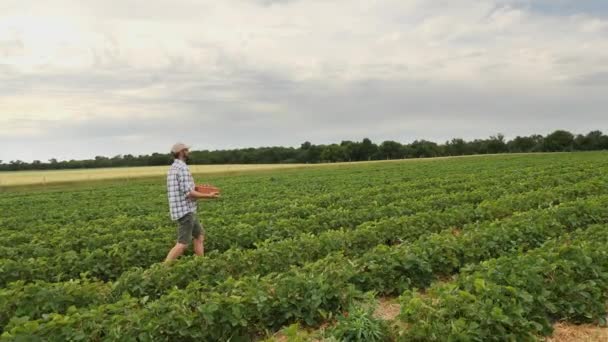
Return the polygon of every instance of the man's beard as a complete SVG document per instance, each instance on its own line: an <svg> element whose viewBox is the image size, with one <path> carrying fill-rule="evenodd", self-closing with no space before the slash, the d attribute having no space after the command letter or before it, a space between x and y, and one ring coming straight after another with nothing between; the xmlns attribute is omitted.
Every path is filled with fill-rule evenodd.
<svg viewBox="0 0 608 342"><path fill-rule="evenodd" d="M189 155L184 155L184 157L183 157L185 162L189 162L191 159Z"/></svg>

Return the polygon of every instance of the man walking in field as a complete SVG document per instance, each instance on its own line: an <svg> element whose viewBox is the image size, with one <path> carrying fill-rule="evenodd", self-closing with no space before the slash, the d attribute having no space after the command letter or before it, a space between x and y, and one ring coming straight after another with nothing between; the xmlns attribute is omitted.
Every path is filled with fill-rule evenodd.
<svg viewBox="0 0 608 342"><path fill-rule="evenodd" d="M196 191L193 178L186 163L189 156L189 147L182 143L177 143L172 147L171 152L174 158L174 161L169 170L167 177L167 190L171 219L178 222L178 226L177 243L169 252L164 262L168 263L176 259L184 253L190 243L193 242L194 251L196 255L204 256L204 230L198 219L196 214L197 208L196 200L207 198L218 198L220 194L216 192L208 194Z"/></svg>

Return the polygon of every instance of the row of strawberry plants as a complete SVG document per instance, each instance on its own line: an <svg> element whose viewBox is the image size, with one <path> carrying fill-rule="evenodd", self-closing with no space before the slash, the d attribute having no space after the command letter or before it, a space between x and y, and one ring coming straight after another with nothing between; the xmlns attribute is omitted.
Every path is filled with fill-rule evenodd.
<svg viewBox="0 0 608 342"><path fill-rule="evenodd" d="M363 198L363 202L360 207L352 206L328 208L327 210L311 211L305 218L295 217L274 219L270 222L263 222L252 225L240 225L235 229L231 227L221 226L209 234L210 241L216 242L221 245L209 246L215 250L223 251L231 247L249 248L261 241L268 240L281 240L305 232L316 234L341 227L347 229L352 229L364 222L372 221L388 217L397 217L431 209L440 210L452 206L454 202L462 199L462 192L466 189L487 189L492 188L496 195L508 192L526 191L530 187L538 186L541 180L535 179L529 179L518 184L513 184L516 175L502 179L491 179L484 181L471 181L460 184L442 187L442 191L426 197L418 197L415 192L410 197L399 199L397 198L388 203L383 203L372 197ZM594 175L581 173L579 177L590 177ZM399 194L394 188L388 192ZM569 182L564 179L557 182ZM407 196L401 193L400 197Z"/></svg>
<svg viewBox="0 0 608 342"><path fill-rule="evenodd" d="M14 280L23 280L27 281L40 280L60 281L76 277L83 272L87 272L90 276L102 278L119 275L126 269L138 266L138 262L146 262L153 263L153 260L162 260L162 253L166 252L169 241L158 240L155 244L154 240L139 240L135 239L80 254L73 251L69 251L62 254L56 254L51 258L35 258L22 261L5 259L0 262L0 271L2 283L5 284ZM469 193L461 196L456 200L466 202L477 201L493 191L481 194ZM238 249L233 249L231 254L238 253ZM426 204L433 204L427 200ZM211 257L217 254L211 253Z"/></svg>
<svg viewBox="0 0 608 342"><path fill-rule="evenodd" d="M112 249L111 243L116 241L129 241L141 239L160 229L165 229L164 235L168 238L161 238L160 250L169 246L168 242L174 238L174 225L151 230L137 230L129 225L130 221L120 219L111 224L109 231L102 235L94 233L98 230L94 224L86 229L93 231L84 239L74 232L78 227L70 226L63 230L61 234L53 234L26 246L3 247L3 254L7 257L15 258L15 256L27 255L29 259L33 257L48 256L54 256L61 250L69 250L75 252L83 249L92 250L103 247L107 249ZM257 219L263 221L254 226L241 223L236 224L237 218L231 218L232 227L215 227L210 233L210 241L207 245L207 250L224 250L231 246L240 247L250 247L255 241L264 239L274 234L269 219L261 220L258 214ZM346 219L336 219L342 216L344 210L324 211L307 219L296 217L290 219L280 218L274 225L278 231L280 227L284 234L303 231L309 227L324 226L330 229L340 225L353 226L358 222L368 220L372 212L368 210L359 210L360 216L352 215ZM441 189L433 189L412 193L412 202L392 214L397 215L412 211L419 210L437 199L429 196L442 194ZM388 206L379 206L377 211L382 214L389 214L383 208ZM31 235L27 235L27 241L32 240ZM417 199L426 199L426 201L417 201ZM378 205L383 202L375 201ZM320 225L323 221L327 225ZM112 233L118 229L118 233Z"/></svg>
<svg viewBox="0 0 608 342"><path fill-rule="evenodd" d="M45 257L22 260L9 260L5 259L0 261L0 279L3 284L15 280L43 280L60 281L76 277L83 272L87 272L92 276L107 280L116 277L129 268L139 266L147 266L155 260L161 260L169 245L171 237L160 237L153 240L126 239L124 242L81 253L70 251L63 253L57 253L51 257ZM435 210L442 209L454 203L476 203L484 199L499 195L507 190L499 188L490 188L485 191L471 192L442 197L432 197L425 201L413 201L391 216L396 216L426 209ZM239 225L234 228L240 234L232 233L244 239L243 236L250 236L249 241L254 241L262 238L244 226ZM545 185L546 180L540 179L521 184L520 190ZM293 224L291 236L298 232L306 231L302 225ZM356 216L356 219L363 221L368 218L364 212L361 216ZM327 221L326 217L320 215L315 217L316 220ZM305 226L315 226L316 221L308 221ZM316 230L316 232L326 230L332 227L326 229ZM134 236L141 233L133 232Z"/></svg>
<svg viewBox="0 0 608 342"><path fill-rule="evenodd" d="M31 258L23 260L1 260L0 265L0 273L5 284L11 280L32 280L36 279L59 280L77 277L79 273L87 271L93 276L107 279L119 275L127 268L138 266L144 266L162 259L174 237L168 235L142 240L148 233L135 231L124 234L128 236L123 242L95 249L78 252L72 250L61 253L55 253L48 257ZM255 233L251 228L244 225L237 225L234 229L241 230L239 236L247 236L253 240ZM298 225L294 225L293 230L294 234L300 230ZM421 203L433 205L432 199ZM213 246L207 248L213 250Z"/></svg>
<svg viewBox="0 0 608 342"><path fill-rule="evenodd" d="M158 243L158 250L167 249L173 236L173 226L155 224L155 220L148 216L128 218L124 215L111 223L105 231L93 222L89 222L87 231L92 232L85 238L73 232L80 229L75 225L68 226L59 233L56 230L39 238L29 232L20 232L21 236L15 237L19 243L7 243L0 251L5 258L38 257L44 256L51 257L64 250L78 251L83 249L92 251L103 246L107 250L123 249L130 251L128 244L118 242L139 239L146 234L129 231L135 229L146 229L151 234L164 236L168 238L155 239ZM354 226L362 221L375 219L389 215L396 215L404 213L395 201L388 206L380 207L374 206L374 210L356 210L351 207L353 202L349 201L345 206L348 210L336 210L315 215L317 221L303 220L286 220L282 219L271 221L262 219L258 213L248 213L249 220L259 222L255 225L242 223L248 221L243 217L235 217L228 222L223 218L214 217L212 212L208 217L205 211L205 219L214 227L207 246L208 250L224 250L228 248L241 246L250 247L257 241L267 238L279 239L312 226L318 232L322 230L337 228L340 224ZM138 259L134 265L147 266L152 260ZM313 212L314 206L306 206L298 202L299 207L306 207L306 212ZM114 268L110 265L103 265L96 268L110 270ZM35 229L50 231L45 225ZM377 204L380 196L376 194L373 203ZM353 219L334 219L345 216ZM74 259L72 252L66 258ZM353 213L362 217L354 219ZM158 257L159 253L149 255L153 257ZM240 224L229 224L237 221ZM389 192L384 193L399 193L395 191ZM368 199L363 195L363 201Z"/></svg>
<svg viewBox="0 0 608 342"><path fill-rule="evenodd" d="M276 204L280 203L272 198L263 197L264 201L254 202L254 206L244 214L236 216L229 212L222 211L218 213L214 211L218 206L205 207L205 214L213 225L231 225L237 222L252 224L261 220L267 221L271 217L289 217L315 214L317 210L329 207L354 209L369 204L369 199L373 198L376 203L391 203L403 197L404 193L415 197L421 190L430 193L437 193L463 190L459 183L466 183L474 187L474 181L482 179L491 180L496 178L490 173L475 176L464 175L455 179L444 177L432 180L425 179L413 184L386 185L370 188L358 189L356 183L350 184L344 189L326 194L320 194L304 198L300 196L288 205L282 204L282 208L275 208L270 212L261 211L260 206L270 203ZM152 209L152 220L149 212L144 216L135 216L119 215L117 224L123 229L133 228L140 229L149 229L160 222L166 225L169 221L163 209L160 214ZM93 231L113 228L113 219L101 219L87 220L87 227L91 227ZM31 230L39 231L40 227L35 225L22 227L14 234L15 238L21 241L31 239ZM73 229L79 228L80 221L76 220L68 225L61 236L63 238L69 238L74 236ZM5 234L0 239L5 245L14 244L15 240L9 240L12 234ZM99 210L113 212L102 206L109 203L101 201L97 206ZM241 206L234 204L236 198L231 198L229 208ZM500 176L507 181L513 181L513 177ZM64 212L70 213L69 208L62 207ZM46 225L45 230L52 230L52 226ZM54 210L46 208L51 211L60 212L62 210ZM160 204L165 207L164 199ZM114 205L113 201L108 204ZM44 243L46 239L39 242Z"/></svg>
<svg viewBox="0 0 608 342"><path fill-rule="evenodd" d="M92 220L114 217L121 214L127 214L133 216L146 216L151 206L161 208L166 206L166 197L164 193L164 183L162 179L154 181L136 181L124 184L113 184L94 187L78 188L67 191L29 192L4 193L0 201L5 213L0 219L0 226L4 231L11 230L22 231L40 223L51 223L88 222ZM226 195L236 191L240 194L231 198L230 205L218 207L224 215L232 215L254 211L271 213L284 207L281 203L277 203L271 198L282 198L288 200L308 197L314 200L319 198L318 194L327 193L332 194L345 186L357 190L379 185L370 181L367 175L360 173L359 167L339 171L291 173L288 178L284 176L273 176L269 182L267 177L257 176L220 177L218 185L227 190ZM428 170L425 175L424 171L406 167L416 180L424 180L427 174L430 178L444 177L440 171ZM390 179L400 178L399 170L384 167L382 175ZM271 200L253 204L253 196ZM141 201L132 201L131 196L136 191L140 196ZM46 210L31 210L35 206ZM461 171L461 175L471 174ZM282 191L287 188L294 191ZM428 186L433 185L432 179Z"/></svg>
<svg viewBox="0 0 608 342"><path fill-rule="evenodd" d="M123 274L114 285L115 296L125 293L140 297L146 296L155 297L176 286L182 288L192 281L199 280L208 283L213 283L231 277L282 271L293 265L298 265L318 259L332 252L341 251L352 256L358 255L379 244L391 245L414 240L426 234L443 230L452 227L459 227L470 222L481 221L489 221L506 217L515 212L548 206L561 201L566 201L584 196L608 193L608 187L597 179L575 185L566 186L550 189L543 189L520 194L507 195L495 200L485 200L479 206L472 202L454 207L441 212L422 212L411 216L394 218L366 223L351 231L342 230L328 231L318 235L304 234L298 237L278 242L266 242L254 250L232 250L213 258L195 258L176 263L169 268L159 264L147 269L134 269Z"/></svg>
<svg viewBox="0 0 608 342"><path fill-rule="evenodd" d="M345 258L335 255L302 268L295 268L287 272L260 277L247 277L238 281L230 280L226 282L214 292L200 291L194 286L186 292L174 292L156 301L133 298L124 298L115 303L102 305L91 309L71 309L64 315L52 313L37 321L29 321L26 317L14 319L0 338L2 341L43 339L49 341L86 340L163 341L184 340L217 341L240 340L251 340L253 335L269 327L278 328L281 324L294 320L301 320L313 325L331 317L333 312L339 311L356 296L356 292L346 280L355 273Z"/></svg>
<svg viewBox="0 0 608 342"><path fill-rule="evenodd" d="M532 341L543 335L550 335L554 321L566 321L577 323L599 321L605 324L606 306L608 299L608 224L594 226L548 242L540 248L524 254L507 256L487 261L480 265L463 270L456 281L431 287L423 296L411 290L402 295L402 307L401 318L408 326L400 332L400 341L486 341L491 340Z"/></svg>
<svg viewBox="0 0 608 342"><path fill-rule="evenodd" d="M28 231L39 232L42 225L47 232L52 230L53 225L83 222L89 223L119 216L145 218L151 213L165 212L166 200L161 185L148 182L136 182L125 186L118 186L62 192L38 193L15 196L6 202L0 199L7 211L0 219L0 227L5 231L21 232L26 241L32 234ZM250 187L246 179L234 182L232 192L228 188L227 195L236 190L239 195L230 197L229 203L209 206L209 216L214 217L214 212L223 217L229 217L241 209L243 213L258 212L274 213L286 207L284 203L271 200L281 198L287 200L294 198L301 200L304 194L310 194L309 198L320 199L321 206L326 206L336 198L334 193L344 185L351 193L365 185L366 176L356 168L352 171L326 172L320 177L303 181L301 175L288 183L290 191L282 191L278 197L278 190L284 190L283 186L273 187L270 191L267 183ZM459 168L458 172L454 172L450 169L458 165L443 166L409 168L407 177L400 175L401 168L386 171L387 167L382 167L382 174L391 184L400 183L404 180L415 180L415 184L422 183L422 187L442 186L455 178L474 173L481 177L494 171L494 165L489 166L475 162L473 171L468 168ZM554 161L550 161L539 169L537 165L529 166L522 172L532 174L546 172L560 165ZM425 184L421 182L430 177L444 177L443 181ZM564 159L560 167L574 167L578 164ZM510 170L521 169L521 164L515 163L504 170L506 174ZM264 201L253 201L246 195L253 190L256 197ZM136 191L143 200L131 201L131 195ZM370 185L373 189L383 183L375 179ZM2 238L2 244L13 244L9 241L4 241L5 233ZM28 216L37 221L27 221ZM327 190L320 194L319 189ZM248 185L240 188L241 183ZM329 195L329 201L323 198ZM310 188L317 190L311 193ZM344 198L349 196L338 196Z"/></svg>
<svg viewBox="0 0 608 342"><path fill-rule="evenodd" d="M50 340L73 339L77 336L87 339L114 338L146 340L172 340L176 339L223 340L240 336L245 337L295 321L302 321L310 325L318 324L346 306L356 293L353 289L353 284L360 284L359 271L370 269L371 264L381 268L375 261L364 258L352 260L332 256L302 268L294 268L284 273L273 273L265 277L253 276L236 280L230 279L216 286L193 281L185 290L174 290L157 300L149 302L145 299L125 298L118 302L89 309L71 310L66 315L52 314L43 319L31 322L26 319L15 319L2 337L6 339L42 336ZM532 249L537 244L567 231L599 222L608 223L608 214L604 209L608 201L608 195L543 210L552 213L533 225L526 224L534 213L527 213L509 220L504 227L476 227L470 231L483 232L485 237L492 236L492 244L486 244L484 253L478 253L477 257L482 259L468 261L479 262L486 258L516 251L512 246L512 230L529 229L523 235L535 234L537 240L527 246ZM436 243L434 250L445 250L454 245L451 241L430 239ZM425 270L421 267L407 267L415 273ZM425 285L429 280L418 280ZM416 283L408 281L407 287ZM394 265L386 265L390 270Z"/></svg>
<svg viewBox="0 0 608 342"><path fill-rule="evenodd" d="M421 279L427 282L435 275L450 274L456 271L461 265L483 259L490 253L504 253L512 248L512 244L521 244L524 248L533 245L538 241L526 241L539 225L544 228L541 240L547 237L547 230L557 234L567 228L565 222L569 222L580 213L580 207L587 205L587 201L574 205L565 206L556 211L533 211L504 222L472 224L463 228L462 237L458 238L453 235L451 229L422 238L414 243L391 247L378 247L357 260L361 266L358 276L352 278L351 282L363 289L370 289L387 293L396 293L413 284L422 285ZM145 273L132 273L124 276L113 288L111 296L115 298L127 291L134 295L152 299L178 285L186 286L191 282L210 284L216 283L230 276L240 276L250 274L264 274L269 272L268 267L275 272L285 270L289 265L315 259L307 258L304 252L308 249L314 256L342 249L352 255L363 245L350 245L347 235L342 237L347 241L342 245L335 245L338 240L327 237L329 239L319 239L318 245L326 244L321 251L308 244L295 243L285 248L270 248L248 259L208 260L201 269L191 269L178 268L179 272L170 273L160 267ZM45 294L50 293L64 297L61 293L62 284L35 284L28 287L43 291L37 296L35 291L17 286L1 293L0 307L6 314L5 320L11 317L18 308L34 308L32 312L44 312ZM65 301L61 312L71 305L87 306L103 303L97 300L110 300L105 284L98 284L105 296L88 296L89 288L82 288L82 292L71 286L73 301ZM575 224L580 226L590 222L598 210L598 205L591 202L590 208L584 209L593 214L580 218ZM509 238L510 244L497 247L494 237ZM539 205L538 198L531 197L531 202L526 203L530 208ZM238 274L227 274L227 270L234 272L238 265L242 265ZM288 254L289 247L302 249L296 253ZM551 215L557 215L561 221L550 221ZM381 243L381 240L372 240L367 246ZM525 205L523 200L511 203L520 203L519 210ZM316 239L309 239L309 243L314 243ZM443 249L451 252L442 254ZM481 243L482 247L477 247L476 243Z"/></svg>
<svg viewBox="0 0 608 342"><path fill-rule="evenodd" d="M436 194L459 191L474 184L475 180L467 179L456 181L438 188L433 187L414 190L410 187L380 187L381 193L377 195L376 190L356 191L349 189L331 194L330 199L326 196L316 196L317 202L305 201L300 198L284 208L271 213L251 212L240 215L217 216L213 211L209 212L208 203L204 204L202 209L205 213L205 222L214 227L226 227L227 231L223 235L231 238L235 233L229 230L237 224L246 227L254 227L258 230L267 229L271 222L279 220L304 218L314 215L326 215L319 220L334 216L336 211L363 212L370 204L370 198L374 198L373 203L381 206L398 202L402 197L402 192L406 193L413 199ZM91 233L91 238L86 240L75 234L74 230L80 229L82 222L75 222L56 229L48 225L42 225L34 227L38 231L42 229L53 232L36 241L35 248L21 245L31 242L32 232L26 229L13 233L7 233L0 238L4 246L2 252L1 257L42 256L59 246L65 249L78 250L84 246L94 247L99 235L111 236L118 230L124 233L133 230L154 230L167 229L171 224L163 210L163 214L130 217L122 215L112 219L99 219L86 222L87 228ZM488 176L488 183L496 184L496 180ZM115 241L100 241L100 245L106 245ZM309 222L302 222L301 227L311 226ZM227 241L224 246L234 243ZM317 206L324 203L325 207Z"/></svg>
<svg viewBox="0 0 608 342"><path fill-rule="evenodd" d="M353 281L361 290L373 290L380 293L394 295L412 287L425 288L434 280L458 273L463 266L506 254L517 253L539 247L546 241L557 237L574 229L597 223L608 223L608 212L605 208L608 203L608 194L571 202L567 202L555 207L534 210L519 214L501 221L465 225L461 231L444 231L424 236L415 242L392 247L379 246L365 255L360 260L362 267Z"/></svg>
<svg viewBox="0 0 608 342"><path fill-rule="evenodd" d="M169 269L161 263L149 270L139 269L124 273L110 291L111 285L103 282L94 282L99 288L99 293L108 294L109 291L112 296L103 295L103 302L97 295L91 295L90 281L84 280L85 285L81 289L73 282L48 283L39 281L29 284L21 281L10 284L0 292L0 309L6 316L0 318L0 322L7 320L17 311L37 313L63 312L72 305L83 306L103 303L129 292L142 297L147 295L155 297L178 285L184 287L191 281L197 279L205 279L216 282L231 276L261 273L266 274L272 270L279 271L286 269L291 264L302 263L311 257L318 258L324 253L347 246L337 245L330 241L346 241L348 245L350 241L338 238L347 236L345 231L323 233L319 240L315 235L306 234L296 239L270 243L255 250L232 250L212 258L192 259L187 262L183 261ZM435 224L439 221L448 223L455 223L428 214L419 216L418 220L413 219L408 222L414 224L419 231L425 231L426 225ZM365 239L366 231L361 231L353 241L359 240L360 244L355 248L350 249L349 254L376 243L381 239ZM460 219L463 215L457 215L457 211L453 211L454 219ZM46 300L51 296L58 298L50 303ZM324 245L328 248L318 248ZM303 248L309 248L308 253ZM316 250L309 250L317 246Z"/></svg>

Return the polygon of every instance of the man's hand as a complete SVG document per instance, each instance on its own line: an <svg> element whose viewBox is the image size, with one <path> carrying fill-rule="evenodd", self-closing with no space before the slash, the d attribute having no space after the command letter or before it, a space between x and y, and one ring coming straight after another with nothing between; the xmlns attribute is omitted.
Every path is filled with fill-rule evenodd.
<svg viewBox="0 0 608 342"><path fill-rule="evenodd" d="M218 192L214 192L207 195L209 196L206 198L215 199L220 198L220 193Z"/></svg>

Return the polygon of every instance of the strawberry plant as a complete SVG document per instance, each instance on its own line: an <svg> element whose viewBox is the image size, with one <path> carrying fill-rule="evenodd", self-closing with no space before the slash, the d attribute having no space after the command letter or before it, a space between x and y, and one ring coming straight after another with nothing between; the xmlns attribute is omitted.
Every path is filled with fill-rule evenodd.
<svg viewBox="0 0 608 342"><path fill-rule="evenodd" d="M222 200L201 203L200 214L207 233L205 258L187 255L168 267L160 263L175 240L175 225L168 218L164 179L121 181L32 192L7 191L0 196L0 315L1 340L204 340L248 340L267 336L287 325L296 324L303 328L338 322L333 334L335 340L383 340L390 333L355 301L368 292L393 295L403 293L405 330L393 337L414 340L524 340L550 333L553 321L588 322L602 318L607 270L605 258L608 193L608 161L602 153L496 157L360 165L205 178L195 176L197 182L215 184L223 190ZM456 279L443 285L430 285L437 279ZM428 298L411 290L428 287Z"/></svg>

